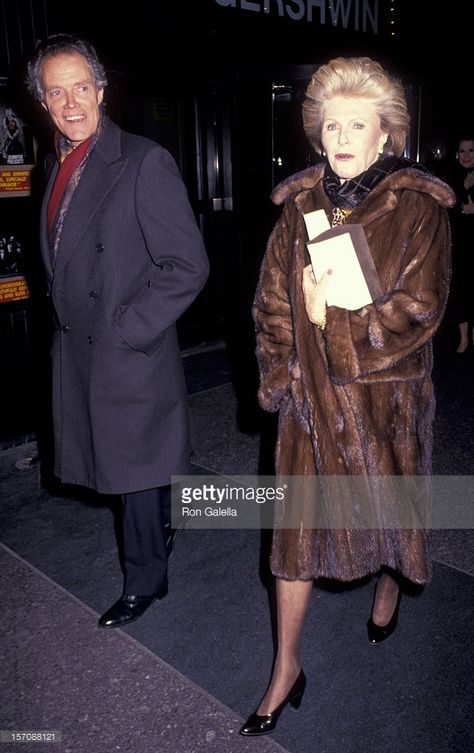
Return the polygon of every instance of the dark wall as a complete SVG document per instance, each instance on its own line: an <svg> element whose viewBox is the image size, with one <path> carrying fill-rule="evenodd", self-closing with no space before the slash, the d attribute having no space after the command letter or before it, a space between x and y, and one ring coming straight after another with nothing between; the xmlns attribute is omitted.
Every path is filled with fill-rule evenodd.
<svg viewBox="0 0 474 753"><path fill-rule="evenodd" d="M111 77L106 97L108 113L123 127L159 140L175 155L190 193L191 201L204 233L212 267L211 277L202 297L182 321L181 335L184 346L217 337L226 338L237 365L236 378L252 404L256 379L251 305L266 240L278 213L269 198L274 183L290 172L306 167L312 156L301 130L300 106L306 83L315 66L337 55L369 55L376 58L402 79L410 93L414 118L413 157L434 136L452 144L470 113L472 91L470 69L471 4L445 4L435 10L431 0L379 0L379 32L356 30L349 15L347 27L330 24L330 2L325 3L326 23L307 23L278 16L279 8L302 6L282 0L258 0L250 5L261 10L251 11L219 5L215 0L137 0L125 7L114 0L83 0L77 5L58 0L0 0L0 72L4 91L37 136L38 169L32 198L16 200L30 232L30 276L34 295L28 305L0 309L0 317L9 322L8 346L17 356L17 372L8 374L8 391L21 384L23 394L35 385L35 362L30 360L32 323L41 321L41 274L37 264L39 253L33 231L36 227L41 187L41 161L51 145L51 130L42 108L28 98L23 84L26 62L37 39L48 33L75 32L92 40ZM288 86L293 106L275 108L271 85ZM18 432L36 428L31 409L25 420L17 421ZM154 116L152 110L159 105L170 108L170 118ZM276 154L285 158L280 169L273 161ZM219 172L213 176L211 166L218 156ZM9 431L14 433L17 413L13 412ZM15 201L2 199L3 212ZM337 4L341 8L357 7L348 1ZM35 337L42 353L43 340Z"/></svg>
<svg viewBox="0 0 474 753"><path fill-rule="evenodd" d="M77 5L60 0L0 0L0 75L13 76L37 38L48 32L71 31L86 35L95 43L109 68L132 70L170 78L176 75L191 78L209 77L224 80L242 68L254 68L256 73L280 65L314 65L337 54L366 54L375 56L410 83L423 86L423 128L430 137L433 131L454 131L458 122L470 120L473 10L473 3L444 3L436 5L430 0L379 0L379 33L355 31L350 13L346 29L340 23L334 28L330 21L330 2L326 3L326 24L319 23L318 9L314 9L315 22L307 23L277 16L279 8L298 5L284 0L268 0L270 13L245 11L237 7L222 7L214 0L154 0L137 0L128 6L119 6L115 0L83 0ZM344 0L331 5L345 9L354 8L356 3ZM264 8L264 0L257 0L252 6ZM369 0L372 8L377 0Z"/></svg>

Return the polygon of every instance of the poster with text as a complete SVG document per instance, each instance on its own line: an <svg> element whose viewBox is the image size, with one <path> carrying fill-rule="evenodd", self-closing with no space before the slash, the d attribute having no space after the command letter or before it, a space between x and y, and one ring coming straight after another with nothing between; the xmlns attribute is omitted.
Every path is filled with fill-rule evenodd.
<svg viewBox="0 0 474 753"><path fill-rule="evenodd" d="M31 191L31 183L30 176L34 163L34 146L29 127L23 121L13 107L4 101L0 100L0 198L4 198L24 196L29 196Z"/></svg>

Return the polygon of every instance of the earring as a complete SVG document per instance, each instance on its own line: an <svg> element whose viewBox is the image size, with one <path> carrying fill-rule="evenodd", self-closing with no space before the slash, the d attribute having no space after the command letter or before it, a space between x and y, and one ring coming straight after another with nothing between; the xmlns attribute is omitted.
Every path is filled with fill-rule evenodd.
<svg viewBox="0 0 474 753"><path fill-rule="evenodd" d="M323 157L326 157L326 153L323 149L321 153Z"/></svg>
<svg viewBox="0 0 474 753"><path fill-rule="evenodd" d="M381 155L383 154L384 150L383 146L380 146L378 150L378 154Z"/></svg>

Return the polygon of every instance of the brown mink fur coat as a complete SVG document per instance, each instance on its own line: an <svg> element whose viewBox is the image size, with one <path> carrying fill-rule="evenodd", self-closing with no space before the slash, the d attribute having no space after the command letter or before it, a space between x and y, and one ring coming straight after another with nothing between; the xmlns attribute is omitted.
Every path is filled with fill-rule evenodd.
<svg viewBox="0 0 474 753"><path fill-rule="evenodd" d="M431 340L443 317L450 280L450 234L446 208L454 203L453 193L441 180L408 166L384 178L353 211L346 222L363 224L384 295L356 312L332 306L327 308L327 323L324 333L308 320L302 293L302 272L308 261L303 213L323 208L331 219L331 204L323 188L324 165L316 165L283 181L274 191L272 201L285 206L270 238L262 267L253 310L257 336L257 355L260 371L259 402L266 411L279 411L279 428L276 455L277 474L295 476L428 476L431 472L432 428L435 404L431 375L432 363ZM290 580L306 580L321 577L349 581L377 572L385 565L418 584L430 581L429 531L423 528L310 528L303 526L274 530L271 564L273 575Z"/></svg>

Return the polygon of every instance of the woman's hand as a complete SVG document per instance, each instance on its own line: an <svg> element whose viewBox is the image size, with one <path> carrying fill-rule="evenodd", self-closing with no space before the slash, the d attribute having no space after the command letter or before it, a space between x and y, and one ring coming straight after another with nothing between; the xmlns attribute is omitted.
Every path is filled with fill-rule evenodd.
<svg viewBox="0 0 474 753"><path fill-rule="evenodd" d="M469 173L468 174L464 180L464 186L466 190L470 189L474 184L474 171L473 171Z"/></svg>
<svg viewBox="0 0 474 753"><path fill-rule="evenodd" d="M474 203L469 197L469 200L467 204L463 204L462 207L462 213L465 214L473 214L474 212Z"/></svg>
<svg viewBox="0 0 474 753"><path fill-rule="evenodd" d="M311 263L303 269L303 274L302 287L306 311L310 321L322 329L324 329L326 322L326 309L327 287L332 270L327 270L318 283L315 278Z"/></svg>

